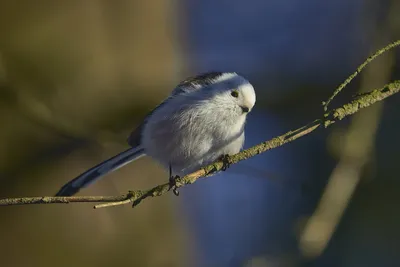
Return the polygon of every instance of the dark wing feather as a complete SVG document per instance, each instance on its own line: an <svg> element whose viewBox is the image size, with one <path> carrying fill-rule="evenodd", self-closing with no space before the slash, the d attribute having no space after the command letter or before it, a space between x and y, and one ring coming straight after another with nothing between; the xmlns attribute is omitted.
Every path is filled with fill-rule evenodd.
<svg viewBox="0 0 400 267"><path fill-rule="evenodd" d="M184 80L180 83L178 84L177 88L192 88L198 86L207 86L213 83L216 79L224 74L223 72L208 72L199 75L190 77Z"/></svg>
<svg viewBox="0 0 400 267"><path fill-rule="evenodd" d="M156 110L166 103L168 99L168 98L165 100L155 108L145 117L143 121L129 136L127 140L128 144L132 147L137 147L141 145L141 137L143 129L147 121L154 112Z"/></svg>
<svg viewBox="0 0 400 267"><path fill-rule="evenodd" d="M127 140L127 143L132 147L138 147L140 145L141 141L141 134L143 129L144 123L141 123L136 129L132 131L132 132L129 136Z"/></svg>
<svg viewBox="0 0 400 267"><path fill-rule="evenodd" d="M141 143L141 136L144 126L146 122L150 117L153 113L156 110L166 103L170 97L173 97L182 94L191 92L196 90L200 87L207 86L211 84L219 77L224 74L221 72L208 72L196 76L190 77L186 79L179 83L177 87L174 89L169 98L166 99L159 105L148 114L143 121L130 135L127 140L128 144L133 147L138 147Z"/></svg>

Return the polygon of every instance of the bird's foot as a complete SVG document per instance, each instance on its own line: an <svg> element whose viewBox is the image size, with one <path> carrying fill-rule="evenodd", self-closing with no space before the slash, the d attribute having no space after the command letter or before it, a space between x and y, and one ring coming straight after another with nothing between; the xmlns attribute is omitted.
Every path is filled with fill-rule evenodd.
<svg viewBox="0 0 400 267"><path fill-rule="evenodd" d="M177 175L175 176L170 176L169 181L169 187L168 191L169 190L173 189L172 190L175 196L179 196L179 192L177 187L176 184L176 179L181 178Z"/></svg>
<svg viewBox="0 0 400 267"><path fill-rule="evenodd" d="M227 154L223 154L225 155L221 155L219 159L223 162L223 165L221 169L222 171L226 171L230 166L231 165L230 156Z"/></svg>

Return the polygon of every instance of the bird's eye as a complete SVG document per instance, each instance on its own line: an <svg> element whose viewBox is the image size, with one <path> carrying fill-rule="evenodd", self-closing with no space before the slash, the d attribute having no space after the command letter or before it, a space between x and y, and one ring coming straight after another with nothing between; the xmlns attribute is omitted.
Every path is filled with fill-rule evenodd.
<svg viewBox="0 0 400 267"><path fill-rule="evenodd" d="M239 96L239 92L237 90L233 90L231 93L231 97L232 96L236 98Z"/></svg>

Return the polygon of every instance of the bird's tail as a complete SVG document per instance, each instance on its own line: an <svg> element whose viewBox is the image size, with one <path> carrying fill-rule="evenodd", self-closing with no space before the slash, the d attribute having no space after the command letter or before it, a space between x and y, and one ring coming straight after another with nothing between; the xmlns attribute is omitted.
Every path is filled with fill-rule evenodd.
<svg viewBox="0 0 400 267"><path fill-rule="evenodd" d="M106 174L113 171L118 169L131 162L145 155L143 148L137 147L139 148L132 148L125 151L99 164L88 170L66 184L57 192L56 196L71 196L77 193L80 189L85 187L91 184Z"/></svg>

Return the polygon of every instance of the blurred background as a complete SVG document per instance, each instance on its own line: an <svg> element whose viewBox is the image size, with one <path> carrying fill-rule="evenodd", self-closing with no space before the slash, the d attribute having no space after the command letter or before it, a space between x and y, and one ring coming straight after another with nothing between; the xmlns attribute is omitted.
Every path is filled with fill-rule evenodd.
<svg viewBox="0 0 400 267"><path fill-rule="evenodd" d="M342 0L330 1L308 0L157 0L83 1L17 0L0 2L0 197L53 195L65 183L90 167L127 148L126 137L152 108L166 97L181 79L206 71L236 71L249 79L256 88L257 102L246 127L246 148L303 125L322 115L321 103L372 52L400 38L400 2L395 0ZM179 198L170 194L143 202L135 209L125 206L96 210L87 204L0 207L0 266L212 266L246 267L279 266L400 266L400 216L398 210L400 191L398 152L400 148L400 96L394 96L326 130L320 130L290 144L233 166L229 171L181 189ZM116 195L137 189L145 189L167 181L168 174L148 158L142 158L82 191L79 195ZM339 106L358 93L378 88L400 76L400 49L395 49L374 61L331 105Z"/></svg>

